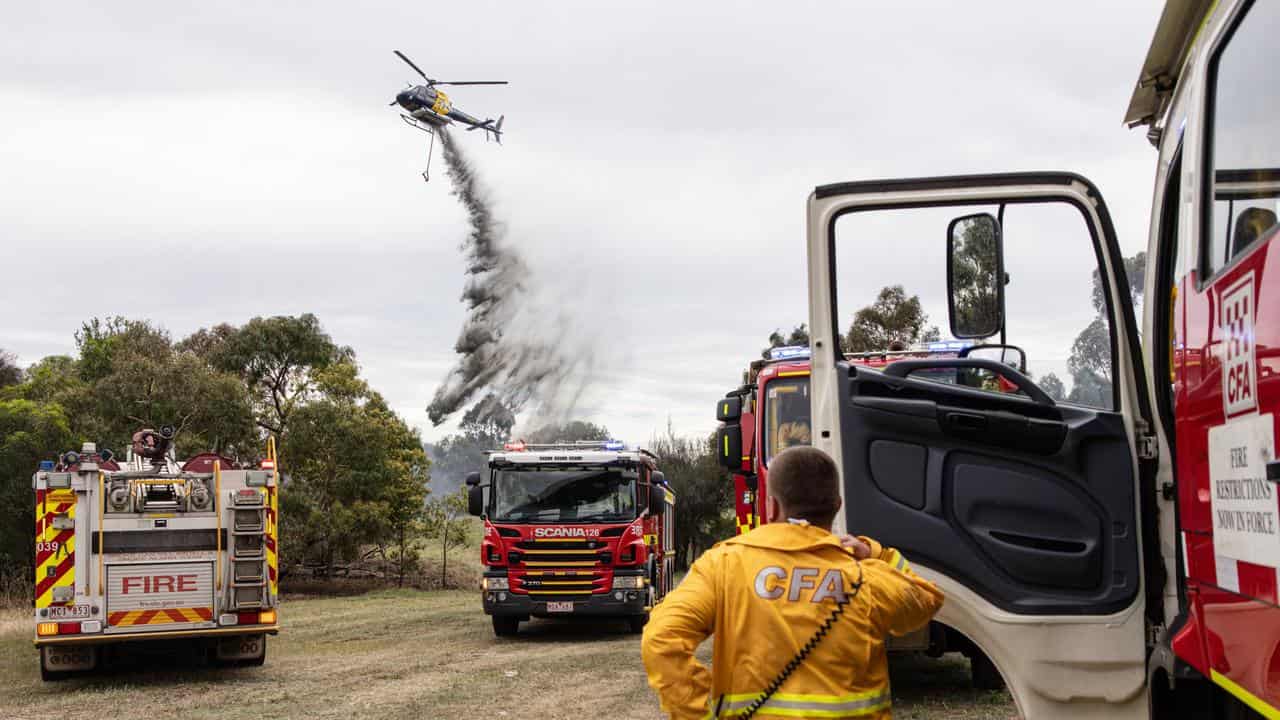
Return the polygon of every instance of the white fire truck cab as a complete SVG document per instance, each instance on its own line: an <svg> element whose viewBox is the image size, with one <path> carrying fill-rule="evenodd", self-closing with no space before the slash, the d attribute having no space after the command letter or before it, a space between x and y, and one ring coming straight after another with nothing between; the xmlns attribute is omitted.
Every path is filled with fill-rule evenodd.
<svg viewBox="0 0 1280 720"><path fill-rule="evenodd" d="M938 621L966 636L996 664L1025 718L1280 717L1280 514L1274 416L1280 404L1280 304L1280 259L1271 261L1280 203L1280 42L1280 2L1170 0L1163 12L1126 119L1145 127L1159 154L1142 283L1130 278L1107 207L1093 183L1073 173L1044 172L852 182L817 187L807 202L813 442L841 466L845 512L837 524L898 548L948 595ZM858 366L840 356L839 321L885 283L900 282L948 311L952 334L987 346L966 358L902 360L879 369ZM939 381L938 369L991 373L1017 389Z"/></svg>
<svg viewBox="0 0 1280 720"><path fill-rule="evenodd" d="M257 665L266 659L266 635L278 633L277 474L274 443L269 441L266 458L258 468L241 468L228 459L208 452L178 464L168 447L173 432L163 427L159 433L147 429L135 436L135 449L122 463L87 442L80 452L65 452L57 463L46 461L34 476L36 536L35 645L39 651L42 675L46 681L99 667L109 646L132 641L178 640L202 644L216 661Z"/></svg>

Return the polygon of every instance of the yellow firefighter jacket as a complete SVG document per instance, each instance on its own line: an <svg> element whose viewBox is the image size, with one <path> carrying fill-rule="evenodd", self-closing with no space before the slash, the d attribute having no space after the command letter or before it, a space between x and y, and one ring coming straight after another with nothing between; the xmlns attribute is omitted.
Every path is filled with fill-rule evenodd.
<svg viewBox="0 0 1280 720"><path fill-rule="evenodd" d="M716 545L696 561L683 581L655 608L643 635L642 652L650 684L660 696L662 708L677 720L714 717L729 718L742 715L827 620L842 597L851 599L845 610L808 657L755 715L759 718L851 718L890 719L890 694L885 647L886 635L904 635L926 624L942 605L943 593L914 574L902 554L862 537L872 548L872 557L858 563L831 532L807 525L772 523ZM712 670L693 658L696 647L714 633Z"/></svg>

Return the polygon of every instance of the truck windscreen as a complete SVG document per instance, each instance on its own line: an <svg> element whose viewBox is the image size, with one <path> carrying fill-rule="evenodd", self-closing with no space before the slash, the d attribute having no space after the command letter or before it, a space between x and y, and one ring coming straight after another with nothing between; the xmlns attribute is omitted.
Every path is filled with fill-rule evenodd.
<svg viewBox="0 0 1280 720"><path fill-rule="evenodd" d="M808 376L771 380L766 387L764 406L766 465L777 454L788 447L811 444L809 381Z"/></svg>
<svg viewBox="0 0 1280 720"><path fill-rule="evenodd" d="M637 511L635 474L616 469L583 469L567 470L531 468L514 470L507 469L496 472L492 486L493 504L492 520L512 522L589 522L622 521L635 519Z"/></svg>

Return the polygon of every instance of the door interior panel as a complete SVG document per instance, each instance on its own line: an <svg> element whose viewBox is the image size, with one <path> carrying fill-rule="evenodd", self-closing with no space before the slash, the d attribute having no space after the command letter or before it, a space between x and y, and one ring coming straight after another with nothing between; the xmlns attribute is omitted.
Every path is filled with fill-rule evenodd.
<svg viewBox="0 0 1280 720"><path fill-rule="evenodd" d="M841 365L841 440L843 454L847 528L901 550L908 558L957 578L1001 609L1024 614L1094 614L1118 611L1132 603L1138 589L1138 545L1130 521L1135 515L1131 456L1124 425L1117 413L1076 406L1038 404L1022 396L1000 394L919 379L890 377L869 368Z"/></svg>
<svg viewBox="0 0 1280 720"><path fill-rule="evenodd" d="M955 519L971 542L975 542L987 558L1013 576L1031 584L1086 589L1099 585L1102 567L1101 519L1084 494L1073 492L1068 483L1044 482L1038 469L1020 463L996 461L989 456L957 451L950 454L946 475L950 480L950 499Z"/></svg>
<svg viewBox="0 0 1280 720"><path fill-rule="evenodd" d="M870 464L871 476L875 483L884 494L903 504L918 510L925 508L927 449L924 445L886 440L873 440L870 445Z"/></svg>

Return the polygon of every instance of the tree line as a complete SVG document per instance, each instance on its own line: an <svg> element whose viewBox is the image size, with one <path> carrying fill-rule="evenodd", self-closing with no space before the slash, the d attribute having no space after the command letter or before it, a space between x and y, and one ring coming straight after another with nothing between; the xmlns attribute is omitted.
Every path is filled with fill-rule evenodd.
<svg viewBox="0 0 1280 720"><path fill-rule="evenodd" d="M1096 315L1076 336L1071 344L1066 369L1071 382L1070 391L1055 372L1046 373L1037 380L1038 385L1053 399L1099 407L1110 407L1112 400L1111 326L1106 314L1107 310L1101 275L1096 268L1092 272L1091 299ZM899 347L903 349L920 344L939 340L941 333L937 326L931 325L918 296L908 296L902 284L883 287L873 303L857 312L846 334L840 338L843 353L876 352ZM1146 252L1123 259L1128 283L1128 291L1137 316L1141 317L1140 308L1144 298ZM809 346L810 340L808 325L802 322L786 334L777 328L768 337L768 346L762 349L761 356L766 359L771 349L784 346ZM977 275L981 271L971 270L970 275Z"/></svg>
<svg viewBox="0 0 1280 720"><path fill-rule="evenodd" d="M940 340L941 333L938 327L929 323L929 319L918 296L908 296L903 285L891 285L881 289L873 303L857 311L846 333L840 337L842 353L878 352L900 347L904 349L917 344ZM785 346L808 346L810 339L807 323L801 323L785 334L776 329L770 334L767 345L760 355L767 360L770 349Z"/></svg>
<svg viewBox="0 0 1280 720"><path fill-rule="evenodd" d="M313 314L256 318L242 325L218 324L176 341L168 331L148 321L117 317L88 320L75 334L75 354L48 356L26 369L18 367L13 356L0 352L0 573L30 572L33 559L33 503L30 479L39 462L89 442L124 453L133 432L142 427L175 426L178 458L210 450L241 463L259 463L269 434L277 439L280 464L286 478L280 493L282 574L307 566L321 574L373 552L405 569L410 542L431 529L427 500L430 465L419 436L361 376L353 349L335 344Z"/></svg>
<svg viewBox="0 0 1280 720"><path fill-rule="evenodd" d="M34 539L32 475L40 462L89 441L122 454L136 429L174 425L178 458L210 450L244 464L260 462L268 435L276 438L283 478L280 496L282 577L286 583L300 575L330 577L350 566L380 565L389 579L403 583L406 575L421 569L420 552L428 540L438 544L442 585L447 583L450 553L468 542L464 480L465 474L485 468L486 453L513 439L516 415L489 396L465 414L456 433L428 445L361 375L354 349L335 343L313 314L254 318L242 325L216 324L178 339L152 322L118 317L90 319L74 335L74 354L49 356L23 369L12 354L0 350L0 574L31 577ZM677 496L678 557L684 565L712 543L732 533L730 482L715 462L710 440L680 438L670 429L650 443ZM531 443L611 439L604 425L575 420L533 428L521 438Z"/></svg>

